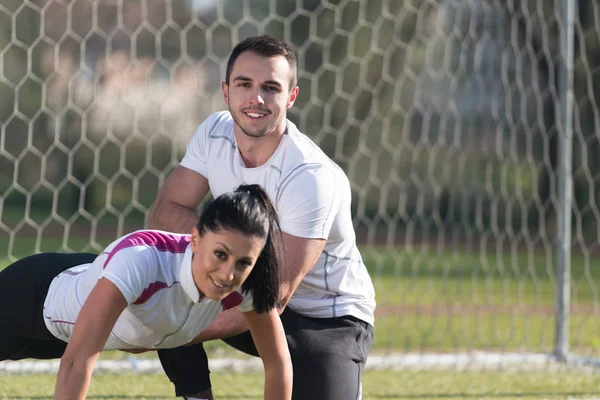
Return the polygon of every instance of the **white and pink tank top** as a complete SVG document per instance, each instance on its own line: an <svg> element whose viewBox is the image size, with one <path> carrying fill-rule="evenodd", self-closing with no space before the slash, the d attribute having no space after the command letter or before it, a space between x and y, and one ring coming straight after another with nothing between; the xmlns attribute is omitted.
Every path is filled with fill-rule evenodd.
<svg viewBox="0 0 600 400"><path fill-rule="evenodd" d="M117 321L105 345L104 350L142 348L171 348L187 344L201 331L210 325L221 311L238 306L243 313L252 310L252 298L250 294L242 295L240 291L234 292L222 301L214 301L200 296L192 277L190 235L151 230L140 230L116 240L111 244L91 263L73 267L59 274L52 282L44 305L44 320L49 331L58 339L69 342L78 315L90 292L100 278L107 278L116 285L127 300L128 305Z"/></svg>

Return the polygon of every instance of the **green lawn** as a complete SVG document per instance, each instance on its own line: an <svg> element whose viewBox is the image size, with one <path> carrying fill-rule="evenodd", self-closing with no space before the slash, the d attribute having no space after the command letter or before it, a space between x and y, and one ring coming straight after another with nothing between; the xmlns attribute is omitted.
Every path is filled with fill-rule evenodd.
<svg viewBox="0 0 600 400"><path fill-rule="evenodd" d="M394 250L372 249L363 250L364 259L371 272L376 289L377 309L374 350L421 351L450 351L473 350L531 351L552 352L554 340L554 283L553 266L549 261L551 254L540 252L506 251L468 252L450 248L444 251L420 247ZM572 310L570 322L571 349L583 355L600 356L600 308L598 300L600 285L600 259L587 258L575 253L572 258ZM40 251L100 251L111 239L97 238L91 246L87 235L70 235L71 240L65 242L60 237L44 235L38 243L34 237L20 237L9 244L7 238L0 236L0 254L8 254L9 247L12 258ZM9 261L0 259L0 268L6 266ZM209 346L222 351L219 343Z"/></svg>
<svg viewBox="0 0 600 400"><path fill-rule="evenodd" d="M554 303L555 279L545 253L473 253L452 251L402 250L384 251L377 249L363 252L365 260L371 271L377 294L377 310L375 348L392 348L406 350L444 350L484 349L552 351L554 338ZM598 299L600 284L600 260L573 254L572 261L571 303L573 307L570 320L572 349L588 354L600 355L600 309Z"/></svg>
<svg viewBox="0 0 600 400"><path fill-rule="evenodd" d="M508 399L531 400L535 399L562 400L591 399L600 392L600 375L578 372L503 372L461 371L384 371L367 370L364 375L363 384L363 396L364 400L375 399L426 399L463 400ZM94 376L88 399L174 399L172 385L163 374L145 375L123 375L103 374ZM212 373L212 380L215 397L222 400L236 399L257 400L262 398L262 373ZM0 398L9 399L52 399L55 377L48 375L28 375L26 376L0 376Z"/></svg>
<svg viewBox="0 0 600 400"><path fill-rule="evenodd" d="M378 304L373 354L388 351L432 351L445 352L471 350L533 351L551 352L553 347L554 318L553 313L554 279L544 253L475 253L451 251L444 252L412 249L396 250L369 249L362 254L371 271L376 289ZM600 392L600 376L578 371L562 372L541 371L537 372L405 371L385 371L367 370L364 379L364 399L536 399L563 400L590 399ZM600 261L574 254L572 261L573 278L572 285L571 349L582 355L598 356L600 352L600 328L596 290L600 287ZM89 399L173 399L171 385L163 375L121 375L99 374L94 379ZM55 376L45 375L11 376L0 376L0 398L50 399ZM47 235L37 245L35 238L20 239L9 245L6 238L0 236L0 254L6 254L10 246L12 256L19 257L38 251L73 250L93 250L106 244L100 240L92 249L86 236L75 236L69 243ZM216 396L220 399L261 399L262 374L215 373L212 378ZM223 357L240 356L235 351L217 341L206 344L210 355ZM105 352L102 359L125 358L125 352ZM0 261L0 269L9 264L7 259Z"/></svg>

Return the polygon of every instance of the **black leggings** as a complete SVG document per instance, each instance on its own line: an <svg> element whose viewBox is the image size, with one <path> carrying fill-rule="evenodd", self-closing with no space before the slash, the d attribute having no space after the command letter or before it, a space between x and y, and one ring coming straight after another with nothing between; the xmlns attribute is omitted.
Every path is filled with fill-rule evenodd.
<svg viewBox="0 0 600 400"><path fill-rule="evenodd" d="M373 327L368 324L353 317L323 318L311 318L300 315L287 307L281 316L291 355L294 372L293 393L293 400L328 400L332 399L355 400L360 398L361 386L361 379L373 338ZM188 396L211 388L207 357L200 343L193 346L159 350L158 354L164 370L174 385L177 396ZM250 355L258 355L250 333L247 332L224 340L231 346Z"/></svg>
<svg viewBox="0 0 600 400"><path fill-rule="evenodd" d="M84 253L63 254L59 253L43 253L30 256L15 262L0 272L0 360L16 360L28 358L45 359L52 359L62 357L67 344L53 336L46 327L43 318L43 306L50 284L55 276L71 267L92 262L96 258L96 254Z"/></svg>

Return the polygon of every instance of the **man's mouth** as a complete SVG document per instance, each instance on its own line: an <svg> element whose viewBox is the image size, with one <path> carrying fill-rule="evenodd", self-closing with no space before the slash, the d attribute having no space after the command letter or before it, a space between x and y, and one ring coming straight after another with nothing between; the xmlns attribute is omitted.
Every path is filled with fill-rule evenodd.
<svg viewBox="0 0 600 400"><path fill-rule="evenodd" d="M251 111L244 111L244 114L251 118L255 119L259 119L265 117L267 114L263 112Z"/></svg>

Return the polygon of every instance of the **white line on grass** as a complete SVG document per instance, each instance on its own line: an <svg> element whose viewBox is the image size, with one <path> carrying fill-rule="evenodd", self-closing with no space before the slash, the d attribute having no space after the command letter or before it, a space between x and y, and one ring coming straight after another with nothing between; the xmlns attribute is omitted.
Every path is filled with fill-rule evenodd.
<svg viewBox="0 0 600 400"><path fill-rule="evenodd" d="M553 355L541 353L505 353L471 352L469 353L435 354L421 353L404 353L376 354L370 355L367 364L366 369L417 370L452 369L467 370L563 370L586 369L596 373L600 373L600 360L582 357L572 357L565 363L558 362ZM162 373L162 368L158 359L143 359L132 356L122 360L99 360L95 366L95 373L142 373L147 374ZM0 362L0 374L55 374L58 370L59 360L23 360ZM262 370L262 364L260 358L214 358L208 360L212 372L224 371L237 372Z"/></svg>

